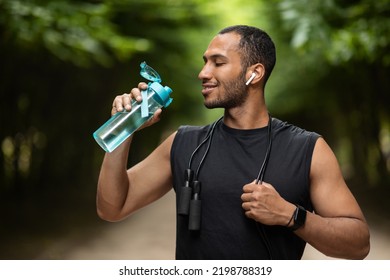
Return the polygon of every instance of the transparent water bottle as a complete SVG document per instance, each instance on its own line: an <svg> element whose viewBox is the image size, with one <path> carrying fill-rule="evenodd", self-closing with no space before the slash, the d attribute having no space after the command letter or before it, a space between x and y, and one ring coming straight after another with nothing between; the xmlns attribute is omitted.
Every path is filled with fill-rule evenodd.
<svg viewBox="0 0 390 280"><path fill-rule="evenodd" d="M107 152L112 152L129 137L141 126L152 117L155 112L160 108L169 106L172 101L170 97L172 91L169 87L160 85L161 79L158 73L144 62L140 63L141 70L140 75L149 81L147 90L141 91L142 97L142 102L137 102L136 100L132 100L131 107L131 111L118 112L92 134L97 143Z"/></svg>

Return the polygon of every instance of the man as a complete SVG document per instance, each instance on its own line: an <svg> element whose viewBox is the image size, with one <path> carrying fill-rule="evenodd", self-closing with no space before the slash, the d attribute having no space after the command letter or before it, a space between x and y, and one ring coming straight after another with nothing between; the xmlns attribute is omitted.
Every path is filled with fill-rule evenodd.
<svg viewBox="0 0 390 280"><path fill-rule="evenodd" d="M257 28L246 26L232 26L220 31L212 40L203 56L205 65L199 74L203 89L204 103L207 108L225 108L223 119L205 127L184 126L170 136L144 160L127 170L127 159L131 143L131 138L111 153L105 155L100 174L97 193L97 210L100 218L111 221L118 221L161 197L174 187L177 198L177 226L176 259L301 259L306 242L328 256L340 258L357 259L365 258L369 251L369 230L361 209L345 183L335 156L322 137L269 116L264 97L264 88L276 61L274 44L265 32ZM148 86L141 82L138 88L133 88L130 93L115 97L111 114L127 109L131 110L130 102L134 98L141 102L140 90ZM160 109L147 125L156 123L162 114Z"/></svg>

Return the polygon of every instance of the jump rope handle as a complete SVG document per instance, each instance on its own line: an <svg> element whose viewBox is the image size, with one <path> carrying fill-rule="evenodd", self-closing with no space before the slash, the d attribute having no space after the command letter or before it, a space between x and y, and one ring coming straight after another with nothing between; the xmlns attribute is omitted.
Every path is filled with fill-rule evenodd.
<svg viewBox="0 0 390 280"><path fill-rule="evenodd" d="M181 187L179 200L178 207L178 211L177 209L178 214L183 215L188 215L189 213L190 204L192 193L192 184L194 172L190 169L186 169L188 170L185 170L185 183L183 187Z"/></svg>
<svg viewBox="0 0 390 280"><path fill-rule="evenodd" d="M189 220L189 230L200 230L201 222L201 202L200 197L201 187L201 183L198 181L194 181L193 184L193 195L192 199L190 203Z"/></svg>

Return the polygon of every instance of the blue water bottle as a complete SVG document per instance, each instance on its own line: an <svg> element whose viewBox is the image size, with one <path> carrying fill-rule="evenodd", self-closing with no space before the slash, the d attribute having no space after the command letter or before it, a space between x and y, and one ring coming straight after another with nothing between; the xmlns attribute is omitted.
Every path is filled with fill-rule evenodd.
<svg viewBox="0 0 390 280"><path fill-rule="evenodd" d="M121 144L141 126L152 117L156 110L160 108L169 106L172 101L170 97L172 91L169 87L160 85L161 79L158 73L144 62L139 65L141 66L140 75L149 81L147 90L141 91L142 97L142 102L137 102L136 100L132 100L131 107L131 111L118 112L92 134L97 143L107 152L111 152L117 148Z"/></svg>

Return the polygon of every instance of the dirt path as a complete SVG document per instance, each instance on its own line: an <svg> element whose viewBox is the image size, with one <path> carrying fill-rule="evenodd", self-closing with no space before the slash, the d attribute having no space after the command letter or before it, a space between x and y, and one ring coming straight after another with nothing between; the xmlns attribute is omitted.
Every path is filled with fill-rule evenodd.
<svg viewBox="0 0 390 280"><path fill-rule="evenodd" d="M130 218L118 223L106 223L93 235L79 238L78 244L69 246L70 242L57 243L57 248L53 248L43 253L42 257L49 258L57 251L63 251L62 259L72 259L76 260L91 259L142 259L146 260L151 259L174 259L175 235L174 193L172 192L160 200L140 211ZM390 259L390 244L389 229L386 223L381 225L371 226L371 251L367 259ZM307 246L303 259L329 259L311 247Z"/></svg>

